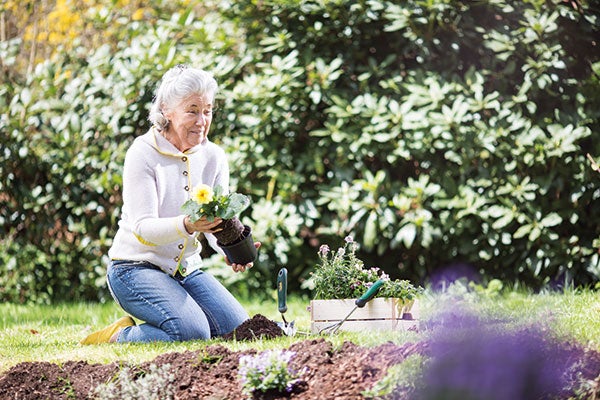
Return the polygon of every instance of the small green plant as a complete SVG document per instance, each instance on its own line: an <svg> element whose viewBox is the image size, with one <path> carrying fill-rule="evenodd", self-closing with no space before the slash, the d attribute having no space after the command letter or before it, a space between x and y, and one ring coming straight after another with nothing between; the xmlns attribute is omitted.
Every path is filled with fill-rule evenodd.
<svg viewBox="0 0 600 400"><path fill-rule="evenodd" d="M585 378L581 372L570 374L570 380L568 384L572 391L574 395L571 399L596 399L600 390L600 376L593 379ZM574 363L571 368L575 371L577 367L581 367L581 361Z"/></svg>
<svg viewBox="0 0 600 400"><path fill-rule="evenodd" d="M148 372L141 374L135 374L127 367L120 370L118 376L115 381L110 382L97 386L95 390L95 398L99 400L135 400L139 399L152 400L169 400L174 398L174 389L172 385L175 379L174 375L171 373L169 364L165 364L160 367L152 363Z"/></svg>
<svg viewBox="0 0 600 400"><path fill-rule="evenodd" d="M200 184L193 188L191 196L182 206L181 210L187 214L192 224L203 217L212 222L216 218L221 218L223 221L217 226L218 230L213 233L219 246L226 245L232 245L240 242L245 239L252 243L251 231L250 227L244 226L237 216L249 206L250 202L249 197L239 193L224 193L224 189L218 185L213 191L212 187L205 184ZM254 248L250 250L246 248L246 252L242 254L232 254L225 250L226 255L230 261L235 263L239 262L244 264L256 258L256 254Z"/></svg>
<svg viewBox="0 0 600 400"><path fill-rule="evenodd" d="M75 399L77 398L75 390L72 383L68 378L64 377L60 377L59 376L58 381L62 383L63 385L59 390L60 393L65 396L66 399Z"/></svg>
<svg viewBox="0 0 600 400"><path fill-rule="evenodd" d="M271 391L275 391L281 393L290 393L298 382L301 374L293 371L289 367L289 363L295 354L295 352L283 350L268 350L256 355L247 355L240 358L239 370L238 374L241 380L244 394L251 398L256 394Z"/></svg>
<svg viewBox="0 0 600 400"><path fill-rule="evenodd" d="M328 245L322 245L318 252L319 262L311 276L314 285L315 299L335 299L358 298L380 278L385 281L379 292L377 297L396 298L411 300L424 290L420 287L416 287L406 280L391 280L387 274L377 267L366 268L362 260L357 257L356 252L359 246L350 235L344 239L344 245L333 252Z"/></svg>
<svg viewBox="0 0 600 400"><path fill-rule="evenodd" d="M415 394L420 387L423 372L426 360L421 354L414 354L406 358L402 363L391 366L384 377L379 381L374 384L372 388L366 390L362 393L365 398L384 400L399 398L400 394L406 395L408 397Z"/></svg>
<svg viewBox="0 0 600 400"><path fill-rule="evenodd" d="M204 216L211 222L217 217L224 219L230 219L238 215L249 206L250 202L248 197L239 193L233 193L223 194L223 190L219 185L213 190L209 185L201 184L193 188L191 198L184 203L182 207L182 211L189 215L192 223Z"/></svg>

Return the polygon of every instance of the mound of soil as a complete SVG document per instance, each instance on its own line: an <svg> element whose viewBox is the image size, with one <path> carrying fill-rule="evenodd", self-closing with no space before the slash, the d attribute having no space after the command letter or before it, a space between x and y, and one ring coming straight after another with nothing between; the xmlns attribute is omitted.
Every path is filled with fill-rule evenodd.
<svg viewBox="0 0 600 400"><path fill-rule="evenodd" d="M270 320L262 315L258 314L244 322L232 332L222 337L223 339L228 340L245 341L259 339L272 339L281 336L285 334L276 322Z"/></svg>

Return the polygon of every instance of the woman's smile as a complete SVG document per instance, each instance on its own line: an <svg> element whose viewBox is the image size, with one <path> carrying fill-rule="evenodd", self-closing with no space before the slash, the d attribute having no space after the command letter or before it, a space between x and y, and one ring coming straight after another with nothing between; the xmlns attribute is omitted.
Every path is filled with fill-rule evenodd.
<svg viewBox="0 0 600 400"><path fill-rule="evenodd" d="M167 139L177 147L181 151L185 151L201 143L206 139L212 120L212 104L207 96L201 96L195 94L185 99L178 105L172 109L167 111L165 115L169 120L169 124L166 134Z"/></svg>

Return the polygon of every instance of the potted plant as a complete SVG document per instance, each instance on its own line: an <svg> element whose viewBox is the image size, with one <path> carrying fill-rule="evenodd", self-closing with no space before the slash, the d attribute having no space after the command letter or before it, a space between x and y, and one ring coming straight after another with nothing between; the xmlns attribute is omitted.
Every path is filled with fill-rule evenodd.
<svg viewBox="0 0 600 400"><path fill-rule="evenodd" d="M355 300L363 296L376 281L382 280L383 284L377 293L377 297L367 303L365 307L357 310L351 316L339 329L345 330L359 330L375 328L380 329L395 330L415 326L416 311L414 305L419 294L423 292L423 288L414 286L408 280L391 280L387 274L377 267L366 268L362 260L357 257L358 244L349 236L344 239L344 245L333 251L326 245L322 245L318 250L319 261L311 275L314 295L315 299L311 301L311 330L315 333L320 331L324 328L342 320L355 307Z"/></svg>
<svg viewBox="0 0 600 400"><path fill-rule="evenodd" d="M209 221L213 221L217 217L223 220L217 227L222 229L213 234L217 240L217 244L224 252L231 263L244 264L255 261L257 253L252 236L251 228L240 221L238 215L250 205L250 199L241 193L224 193L223 189L218 186L214 189L206 184L200 184L193 188L191 197L182 206L182 211L190 216L190 221L194 222L205 216Z"/></svg>

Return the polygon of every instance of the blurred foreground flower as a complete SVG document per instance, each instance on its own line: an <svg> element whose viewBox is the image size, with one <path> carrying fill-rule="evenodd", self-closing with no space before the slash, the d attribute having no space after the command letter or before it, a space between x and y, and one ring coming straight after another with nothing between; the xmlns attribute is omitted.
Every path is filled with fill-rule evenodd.
<svg viewBox="0 0 600 400"><path fill-rule="evenodd" d="M475 316L458 312L435 327L429 346L431 358L424 372L424 379L421 392L416 398L422 400L485 400L548 399L563 398L564 393L572 388L574 383L570 377L576 369L580 367L577 363L584 352L580 347L552 338L549 332L537 327L531 327L512 330L501 324L481 321Z"/></svg>

